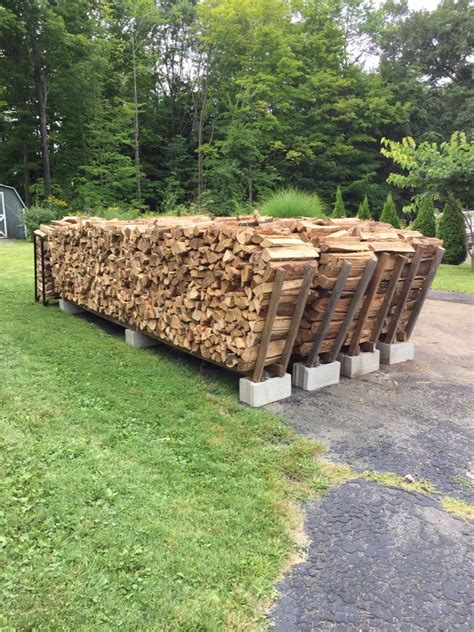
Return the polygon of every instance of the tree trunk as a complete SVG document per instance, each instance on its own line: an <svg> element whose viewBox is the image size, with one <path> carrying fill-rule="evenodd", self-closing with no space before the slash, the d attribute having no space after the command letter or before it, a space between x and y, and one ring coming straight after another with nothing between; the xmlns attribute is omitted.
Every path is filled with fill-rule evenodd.
<svg viewBox="0 0 474 632"><path fill-rule="evenodd" d="M44 188L45 196L51 195L51 177L48 128L47 121L47 103L46 86L44 72L42 66L41 52L38 43L34 37L31 42L35 85L40 128L41 149L43 170Z"/></svg>
<svg viewBox="0 0 474 632"><path fill-rule="evenodd" d="M31 194L29 189L30 185L30 174L28 160L28 151L26 142L24 140L23 145L22 159L23 171L23 181L24 195L24 199L26 206L31 206Z"/></svg>
<svg viewBox="0 0 474 632"><path fill-rule="evenodd" d="M135 37L136 36L132 35L132 56L133 78L134 100L134 138L135 160L137 191L137 196L140 201L142 197L141 192L140 165L139 131L138 101L137 75L136 66L136 60Z"/></svg>

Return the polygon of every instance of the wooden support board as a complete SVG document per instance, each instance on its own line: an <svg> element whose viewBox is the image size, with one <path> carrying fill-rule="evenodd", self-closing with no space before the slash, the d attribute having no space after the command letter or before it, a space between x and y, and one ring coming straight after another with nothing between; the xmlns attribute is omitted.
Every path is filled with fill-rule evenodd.
<svg viewBox="0 0 474 632"><path fill-rule="evenodd" d="M379 257L375 271L371 279L364 302L362 306L361 311L358 317L357 323L351 339L348 354L353 355L359 353L359 343L362 331L364 327L370 308L374 301L382 279L388 264L390 257L389 253L382 253Z"/></svg>
<svg viewBox="0 0 474 632"><path fill-rule="evenodd" d="M423 305L425 301L427 293L429 289L444 255L445 250L442 248L438 248L432 261L428 274L425 278L421 289L419 293L415 304L412 310L411 315L405 328L405 335L408 340L412 334Z"/></svg>
<svg viewBox="0 0 474 632"><path fill-rule="evenodd" d="M308 296L316 269L316 265L308 265L305 272L301 289L295 307L289 331L286 339L285 346L280 359L275 368L276 374L280 376L285 374L293 349L294 345L306 304Z"/></svg>
<svg viewBox="0 0 474 632"><path fill-rule="evenodd" d="M386 291L382 305L378 313L371 335L370 341L372 345L375 345L379 338L389 309L399 281L402 271L408 260L405 256L397 255L394 268Z"/></svg>
<svg viewBox="0 0 474 632"><path fill-rule="evenodd" d="M285 270L278 268L275 275L274 283L261 340L258 355L253 374L253 381L258 382L262 381L266 357L274 322L277 312L281 293L285 276Z"/></svg>
<svg viewBox="0 0 474 632"><path fill-rule="evenodd" d="M364 295L377 265L377 260L369 260L363 274L361 279L353 296L351 302L339 331L332 349L329 355L329 362L332 362L336 360L342 348L356 311Z"/></svg>
<svg viewBox="0 0 474 632"><path fill-rule="evenodd" d="M344 261L342 268L331 295L328 306L322 320L318 331L315 336L313 346L306 362L306 366L309 368L317 366L319 362L319 355L322 343L324 339L329 327L342 292L343 292L344 286L352 268L352 263L349 261Z"/></svg>
<svg viewBox="0 0 474 632"><path fill-rule="evenodd" d="M392 344L395 339L402 314L406 304L408 297L419 267L423 254L423 248L418 246L409 267L408 273L406 277L394 312L390 321L387 333L384 339L384 343Z"/></svg>

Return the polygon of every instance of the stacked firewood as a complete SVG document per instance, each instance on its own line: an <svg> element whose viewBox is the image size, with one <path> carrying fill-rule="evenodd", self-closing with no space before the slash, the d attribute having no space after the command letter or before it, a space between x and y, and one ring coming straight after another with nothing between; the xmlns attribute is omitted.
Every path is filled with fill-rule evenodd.
<svg viewBox="0 0 474 632"><path fill-rule="evenodd" d="M265 366L277 361L282 352L291 323L295 301L300 291L306 266L317 262L318 250L297 235L294 221L271 222L254 217L214 220L204 217L167 217L140 221L106 221L95 218L66 218L47 228L51 254L50 261L57 291L63 298L206 359L245 372L252 370L256 362L276 271L279 267L286 271L279 302L281 309L273 324L270 342L265 354Z"/></svg>
<svg viewBox="0 0 474 632"><path fill-rule="evenodd" d="M373 276L369 275L369 282L358 303L341 346L346 348L354 342L351 352L356 352L367 343L374 343L387 332L393 315L400 301L405 280L409 272L411 263L416 251L420 251L420 263L396 331L397 338L403 339L403 331L428 273L434 256L441 243L438 239L424 237L417 231L395 229L391 225L373 221L364 221L352 218L321 220L302 220L298 225L299 233L321 251L318 273L315 277L297 339L296 350L300 356L305 357L310 353L315 338L327 309L335 286L345 263L349 262L350 268L328 329L320 348L321 354L328 354L333 347L355 294L370 261L376 261L378 266L374 267ZM388 288L393 292L392 299L385 305ZM357 334L357 342L352 338Z"/></svg>
<svg viewBox="0 0 474 632"><path fill-rule="evenodd" d="M342 270L351 264L320 350L321 354L330 352L363 281L367 276L367 266L377 268L355 308L342 343L346 347L357 338L357 347L373 341L374 332L383 337L390 328L391 316L397 309L412 260L416 255L420 264L397 325L397 336L402 335L440 242L413 231L397 230L388 224L354 219L271 219L257 215L238 218L210 218L206 216L165 217L126 221L70 217L41 227L47 242L47 279L54 278L54 293L85 308L193 354L244 373L254 370L257 360L265 366L278 364L283 353L288 355L288 339L294 353L305 358L310 352ZM309 294L303 295L308 272L312 280ZM303 299L302 319L297 317L298 305ZM278 295L270 306L273 290ZM394 292L387 302L387 289Z"/></svg>

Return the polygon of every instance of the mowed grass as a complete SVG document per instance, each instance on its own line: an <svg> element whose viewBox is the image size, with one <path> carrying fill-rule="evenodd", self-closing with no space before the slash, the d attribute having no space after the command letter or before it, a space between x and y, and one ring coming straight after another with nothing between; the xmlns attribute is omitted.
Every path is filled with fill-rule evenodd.
<svg viewBox="0 0 474 632"><path fill-rule="evenodd" d="M438 290L463 293L470 294L474 294L474 274L471 270L470 262L466 262L457 266L441 264L432 285L432 288Z"/></svg>
<svg viewBox="0 0 474 632"><path fill-rule="evenodd" d="M129 348L121 337L113 337L83 318L63 314L54 304L46 308L33 302L32 244L0 242L0 433L2 444L0 628L35 630L251 630L265 627L264 611L274 594L276 579L297 547L291 533L299 524L298 500L327 485L315 459L319 447L294 435L275 415L241 406L237 400L237 379L165 348L141 350Z"/></svg>

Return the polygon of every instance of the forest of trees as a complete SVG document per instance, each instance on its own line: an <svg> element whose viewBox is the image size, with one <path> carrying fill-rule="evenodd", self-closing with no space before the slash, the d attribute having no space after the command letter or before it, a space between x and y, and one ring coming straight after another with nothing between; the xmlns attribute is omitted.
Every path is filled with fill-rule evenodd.
<svg viewBox="0 0 474 632"><path fill-rule="evenodd" d="M270 191L286 185L317 193L331 207L337 186L341 188L348 213L355 214L365 195L374 213L379 214L390 188L385 180L394 166L380 152L382 137L398 140L409 135L417 141L445 141L457 129L472 138L474 103L472 51L474 46L474 9L470 0L442 0L435 11L409 12L405 0L381 2L367 0L39 0L2 0L0 7L0 182L17 187L28 204L51 194L66 201L74 209L121 206L164 211L193 202L223 215L256 203ZM396 202L410 200L408 191L392 190Z"/></svg>

